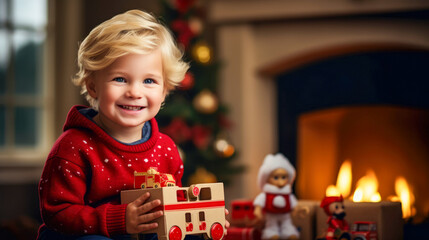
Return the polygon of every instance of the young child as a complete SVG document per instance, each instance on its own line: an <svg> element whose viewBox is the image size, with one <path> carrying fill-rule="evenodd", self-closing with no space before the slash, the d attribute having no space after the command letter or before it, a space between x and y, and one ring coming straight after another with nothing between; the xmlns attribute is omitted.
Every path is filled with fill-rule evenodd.
<svg viewBox="0 0 429 240"><path fill-rule="evenodd" d="M299 233L294 225L293 225L290 213L297 204L297 200L295 196L292 192L292 185L295 178L295 169L285 156L280 153L274 155L270 154L266 156L262 165L259 170L258 175L257 182L262 191L255 199L254 202L255 209L254 214L257 220L261 221L265 218L266 222L262 234L262 239L299 239Z"/></svg>
<svg viewBox="0 0 429 240"><path fill-rule="evenodd" d="M134 172L145 172L151 167L156 167L161 172L173 175L177 185L181 187L181 179L183 172L183 164L175 144L169 137L159 132L155 117L169 91L179 84L188 69L188 64L182 61L182 54L177 47L169 31L151 15L138 10L131 10L106 21L93 29L80 46L78 54L79 71L73 82L80 87L92 107L74 106L68 114L63 133L55 143L47 159L39 185L40 207L44 223L39 230L39 239L129 239L129 234L137 233L157 227L157 223L149 223L162 215L162 211L148 212L160 205L160 199L148 202L149 194L144 195L128 205L120 204L120 191L133 188Z"/></svg>

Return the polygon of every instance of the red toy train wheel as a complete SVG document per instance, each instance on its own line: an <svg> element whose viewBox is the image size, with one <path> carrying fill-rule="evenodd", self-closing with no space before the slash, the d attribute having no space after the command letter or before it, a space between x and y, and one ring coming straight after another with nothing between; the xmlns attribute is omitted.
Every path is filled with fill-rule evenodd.
<svg viewBox="0 0 429 240"><path fill-rule="evenodd" d="M214 223L211 228L210 231L211 239L215 240L219 240L222 239L223 233L224 235L224 230L223 226L219 223Z"/></svg>
<svg viewBox="0 0 429 240"><path fill-rule="evenodd" d="M182 238L182 233L181 229L177 226L173 226L173 228L172 226L169 232L169 240L181 240Z"/></svg>

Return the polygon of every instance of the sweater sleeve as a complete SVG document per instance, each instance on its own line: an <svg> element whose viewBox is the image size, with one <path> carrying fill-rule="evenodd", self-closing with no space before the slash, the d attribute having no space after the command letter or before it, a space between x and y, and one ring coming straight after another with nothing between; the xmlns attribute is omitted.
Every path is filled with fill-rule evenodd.
<svg viewBox="0 0 429 240"><path fill-rule="evenodd" d="M43 220L48 227L63 233L75 235L98 234L109 236L121 233L125 233L125 215L126 205L116 205L108 203L98 204L93 206L86 198L85 194L87 191L87 179L89 174L85 170L85 168L65 159L53 156L47 160L39 185L40 206Z"/></svg>

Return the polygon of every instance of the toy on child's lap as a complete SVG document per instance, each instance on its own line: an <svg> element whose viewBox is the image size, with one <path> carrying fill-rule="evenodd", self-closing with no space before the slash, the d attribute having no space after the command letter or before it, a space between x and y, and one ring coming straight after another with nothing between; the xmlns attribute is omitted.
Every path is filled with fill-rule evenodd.
<svg viewBox="0 0 429 240"><path fill-rule="evenodd" d="M171 174L161 173L158 172L156 167L150 167L147 172L134 172L134 188L138 189L141 188L143 189L148 188L152 188L165 187L176 186L176 182L174 178Z"/></svg>
<svg viewBox="0 0 429 240"><path fill-rule="evenodd" d="M170 186L167 184L156 185L155 176L162 176L165 174L153 171L146 173L137 173L135 178L137 188L143 184L140 178L144 176L153 178L154 182L151 187L144 188L131 190L126 190L121 192L121 201L123 205L132 202L146 192L150 192L150 198L146 201L151 201L157 199L161 200L161 205L152 211L163 210L163 215L154 221L158 224L158 228L143 232L142 234L157 233L159 240L183 240L186 235L190 235L201 234L214 240L219 240L223 238L225 229L225 207L223 183L196 184L189 187Z"/></svg>
<svg viewBox="0 0 429 240"><path fill-rule="evenodd" d="M259 170L258 177L258 185L263 192L256 197L253 203L255 207L254 214L256 218L261 222L264 218L266 221L262 234L262 239L299 239L299 232L293 224L291 216L291 212L298 202L295 196L292 192L292 185L295 178L295 169L285 156L279 153L275 155L270 154L266 156L262 165Z"/></svg>

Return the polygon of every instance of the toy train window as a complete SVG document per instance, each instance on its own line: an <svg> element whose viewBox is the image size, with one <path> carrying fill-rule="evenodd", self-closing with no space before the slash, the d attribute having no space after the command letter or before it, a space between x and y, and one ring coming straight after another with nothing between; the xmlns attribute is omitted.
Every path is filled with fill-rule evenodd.
<svg viewBox="0 0 429 240"><path fill-rule="evenodd" d="M185 221L188 223L192 221L191 217L191 213L186 213L185 216Z"/></svg>
<svg viewBox="0 0 429 240"><path fill-rule="evenodd" d="M203 211L199 212L199 221L202 222L200 221L205 221L205 212L201 212Z"/></svg>
<svg viewBox="0 0 429 240"><path fill-rule="evenodd" d="M357 231L369 231L370 229L370 225L366 224L358 224L357 227Z"/></svg>
<svg viewBox="0 0 429 240"><path fill-rule="evenodd" d="M211 189L208 187L203 187L205 188L201 188L200 194L200 198L198 199L203 200L210 200L212 199L211 194Z"/></svg>
<svg viewBox="0 0 429 240"><path fill-rule="evenodd" d="M186 190L177 190L177 195L176 193L177 198L177 202L184 202L188 200L187 197L188 197L187 192Z"/></svg>

